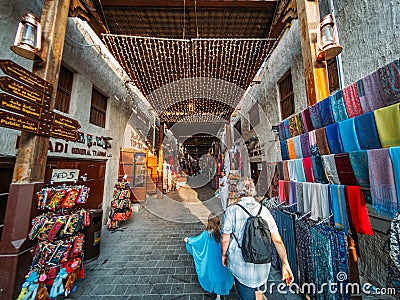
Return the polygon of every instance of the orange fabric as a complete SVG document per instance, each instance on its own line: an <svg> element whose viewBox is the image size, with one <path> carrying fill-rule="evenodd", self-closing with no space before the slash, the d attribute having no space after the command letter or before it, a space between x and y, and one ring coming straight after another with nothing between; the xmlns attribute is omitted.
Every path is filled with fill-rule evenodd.
<svg viewBox="0 0 400 300"><path fill-rule="evenodd" d="M288 138L287 142L289 157L291 159L295 159L297 158L296 155L294 144L293 138L289 139Z"/></svg>

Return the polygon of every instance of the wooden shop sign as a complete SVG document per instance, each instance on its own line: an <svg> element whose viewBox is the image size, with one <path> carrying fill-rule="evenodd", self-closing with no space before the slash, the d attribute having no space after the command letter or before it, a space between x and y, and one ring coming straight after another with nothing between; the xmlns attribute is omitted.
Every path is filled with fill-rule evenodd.
<svg viewBox="0 0 400 300"><path fill-rule="evenodd" d="M23 131L28 132L34 133L40 135L63 139L66 140L75 141L78 139L78 135L76 131L72 131L58 126L45 123L41 122L37 120L0 110L0 126Z"/></svg>
<svg viewBox="0 0 400 300"><path fill-rule="evenodd" d="M78 121L73 119L51 111L40 106L12 96L4 93L0 93L0 108L8 111L15 112L24 116L40 120L49 123L60 126L64 128L72 130L76 130L81 127Z"/></svg>
<svg viewBox="0 0 400 300"><path fill-rule="evenodd" d="M51 96L53 91L52 84L48 82L36 75L17 64L9 60L0 60L0 69L6 74L22 82L35 89Z"/></svg>
<svg viewBox="0 0 400 300"><path fill-rule="evenodd" d="M17 81L16 80L6 76L2 76L4 77L0 77L0 88L4 91L11 94L22 98L33 103L40 105L46 108L50 107L51 96L50 96L38 91L37 90Z"/></svg>

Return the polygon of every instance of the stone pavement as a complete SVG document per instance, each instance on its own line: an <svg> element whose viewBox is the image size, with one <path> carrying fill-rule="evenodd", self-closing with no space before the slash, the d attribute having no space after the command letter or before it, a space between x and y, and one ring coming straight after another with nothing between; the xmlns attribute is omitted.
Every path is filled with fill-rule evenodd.
<svg viewBox="0 0 400 300"><path fill-rule="evenodd" d="M121 229L111 233L103 226L100 257L96 260L86 264L86 278L79 280L77 291L72 294L71 298L80 300L91 299L101 300L114 299L201 299L215 299L215 295L211 295L203 290L199 285L192 258L186 251L183 240L184 236L193 236L198 234L205 228L196 214L196 210L201 210L199 205L189 210L182 206L170 208L159 199L149 198L147 205L154 210L155 206L161 207L160 211L164 210L164 215L168 217L179 216L184 220L183 214L192 214L186 218L197 222L174 222L168 219L161 218L145 208L134 214L132 218L126 222L121 224ZM268 295L268 300L288 299L285 295ZM271 281L279 280L279 272L273 270ZM234 287L227 299L238 299ZM203 211L210 210L209 207L204 206ZM290 299L300 299L300 297L294 297Z"/></svg>

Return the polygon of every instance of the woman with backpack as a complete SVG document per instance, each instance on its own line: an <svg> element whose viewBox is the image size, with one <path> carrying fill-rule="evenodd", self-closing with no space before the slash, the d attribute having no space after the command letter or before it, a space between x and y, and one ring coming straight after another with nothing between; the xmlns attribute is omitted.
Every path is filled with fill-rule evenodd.
<svg viewBox="0 0 400 300"><path fill-rule="evenodd" d="M233 277L229 269L223 266L221 260L221 246L220 242L221 232L221 225L220 218L214 214L210 214L206 228L200 235L193 237L185 237L186 246L187 250L193 257L199 282L202 288L208 292L218 295L216 299L220 299L220 295L228 295L233 285Z"/></svg>
<svg viewBox="0 0 400 300"><path fill-rule="evenodd" d="M265 292L271 264L271 243L273 242L282 262L282 278L288 286L293 283L293 274L288 261L286 250L278 230L276 223L268 209L257 202L254 197L256 194L256 188L251 178L244 178L238 184L237 189L242 199L236 204L228 207L225 214L221 240L222 254L222 264L229 267L235 279L235 285L241 300L254 300L263 299L263 290ZM253 235L249 235L246 233L251 231L257 233ZM252 249L261 250L252 253Z"/></svg>

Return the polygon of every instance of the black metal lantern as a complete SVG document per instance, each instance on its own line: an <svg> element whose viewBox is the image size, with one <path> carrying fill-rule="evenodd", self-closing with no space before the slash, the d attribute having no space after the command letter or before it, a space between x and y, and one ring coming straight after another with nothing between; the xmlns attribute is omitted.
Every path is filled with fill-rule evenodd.
<svg viewBox="0 0 400 300"><path fill-rule="evenodd" d="M342 50L342 46L340 46L339 42L338 35L335 23L331 14L328 14L321 19L319 23L317 37L318 56L318 60L322 61L323 60L328 60L340 54Z"/></svg>
<svg viewBox="0 0 400 300"><path fill-rule="evenodd" d="M13 46L10 47L12 51L21 56L28 59L33 60L40 57L39 53L41 49L41 26L38 18L34 14L30 13L25 13L20 22L16 33Z"/></svg>

